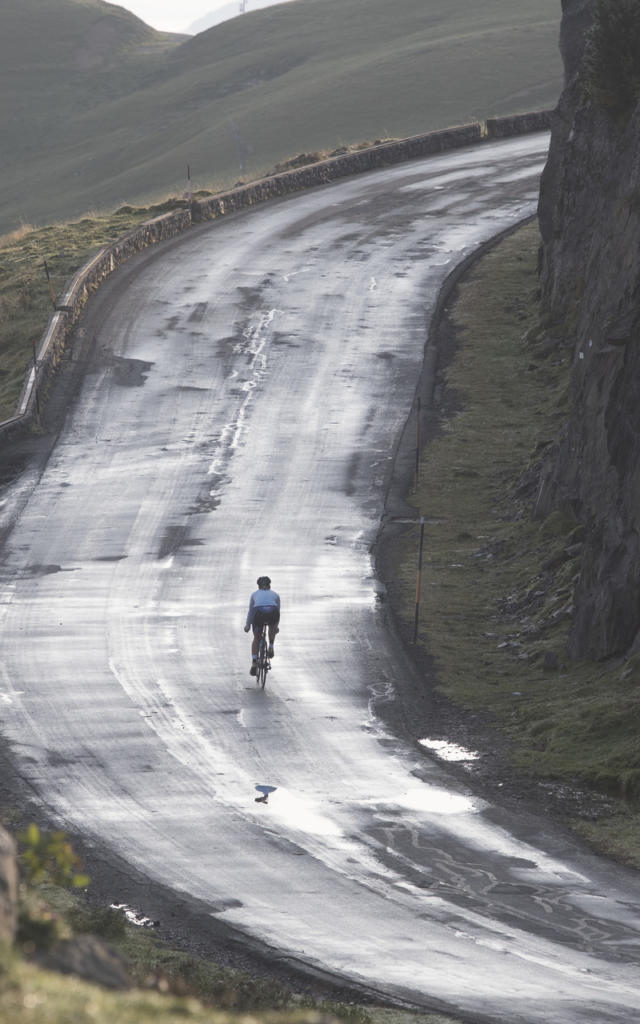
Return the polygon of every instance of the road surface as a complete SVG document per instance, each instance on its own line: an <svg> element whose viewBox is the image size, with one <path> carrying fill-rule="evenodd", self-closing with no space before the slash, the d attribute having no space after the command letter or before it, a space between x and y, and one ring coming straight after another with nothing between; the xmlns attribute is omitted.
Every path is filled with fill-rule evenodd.
<svg viewBox="0 0 640 1024"><path fill-rule="evenodd" d="M639 1015L640 887L636 876L600 862L527 817L513 819L460 786L428 752L388 733L373 709L409 668L384 622L370 553L379 525L395 444L410 409L422 360L427 320L443 280L457 262L484 241L533 212L548 139L534 136L451 153L354 178L224 220L148 252L117 272L90 304L82 329L96 337L93 361L46 468L26 501L6 495L5 518L21 507L5 546L0 619L3 641L0 689L3 731L14 747L19 770L64 824L110 846L149 877L201 899L213 914L292 959L409 1003L510 1024L629 1023ZM282 630L266 691L258 691L249 674L249 642L242 629L250 592L262 573L269 573L283 601ZM276 786L267 803L256 803L256 785Z"/></svg>

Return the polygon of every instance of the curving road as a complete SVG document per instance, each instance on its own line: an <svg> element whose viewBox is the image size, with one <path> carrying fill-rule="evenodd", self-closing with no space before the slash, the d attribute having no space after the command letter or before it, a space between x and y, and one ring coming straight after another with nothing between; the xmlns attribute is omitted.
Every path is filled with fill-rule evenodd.
<svg viewBox="0 0 640 1024"><path fill-rule="evenodd" d="M96 336L93 362L44 472L17 516L5 548L0 619L3 641L0 689L3 731L13 745L20 771L64 823L110 845L146 875L203 900L212 913L291 958L408 1002L508 1024L627 1024L639 1016L640 888L637 876L596 860L536 821L515 819L461 789L428 754L387 733L371 709L409 669L378 611L371 556L396 439L409 412L423 353L426 321L443 279L464 254L534 210L547 139L537 136L458 152L366 175L217 223L140 257L116 274L91 302L83 328ZM262 572L270 573L283 601L283 627L266 692L257 691L249 676L248 641L242 630L249 593ZM255 802L257 783L277 787L266 805Z"/></svg>

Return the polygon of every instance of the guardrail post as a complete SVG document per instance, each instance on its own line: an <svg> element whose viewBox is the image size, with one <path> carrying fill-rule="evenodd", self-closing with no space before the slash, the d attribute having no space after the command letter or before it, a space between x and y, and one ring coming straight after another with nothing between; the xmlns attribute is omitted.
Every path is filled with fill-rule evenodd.
<svg viewBox="0 0 640 1024"><path fill-rule="evenodd" d="M36 349L36 342L34 338L32 341L33 361L34 369L34 390L37 418L40 423L40 409L38 385L38 367Z"/></svg>
<svg viewBox="0 0 640 1024"><path fill-rule="evenodd" d="M421 441L420 437L421 423L421 400L419 396L417 397L416 412L416 441L415 460L414 483L414 490L417 490L419 480L420 458L420 445Z"/></svg>
<svg viewBox="0 0 640 1024"><path fill-rule="evenodd" d="M47 279L49 291L52 303L54 310L56 309L56 301L50 276L50 274L46 258L43 257L43 263Z"/></svg>

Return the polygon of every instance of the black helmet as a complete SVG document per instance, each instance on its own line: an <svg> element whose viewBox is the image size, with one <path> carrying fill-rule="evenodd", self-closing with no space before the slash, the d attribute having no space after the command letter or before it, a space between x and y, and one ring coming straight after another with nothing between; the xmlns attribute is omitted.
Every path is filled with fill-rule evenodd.
<svg viewBox="0 0 640 1024"><path fill-rule="evenodd" d="M257 584L260 589L269 589L271 585L271 579L267 576L262 576L257 579Z"/></svg>

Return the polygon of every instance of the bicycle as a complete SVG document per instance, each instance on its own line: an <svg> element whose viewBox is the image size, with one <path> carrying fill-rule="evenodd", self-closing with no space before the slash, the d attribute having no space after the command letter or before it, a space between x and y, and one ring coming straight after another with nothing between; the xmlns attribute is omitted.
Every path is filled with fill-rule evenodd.
<svg viewBox="0 0 640 1024"><path fill-rule="evenodd" d="M262 623L258 639L257 672L256 680L263 690L265 687L267 674L271 668L271 664L268 652L268 628L266 623Z"/></svg>

